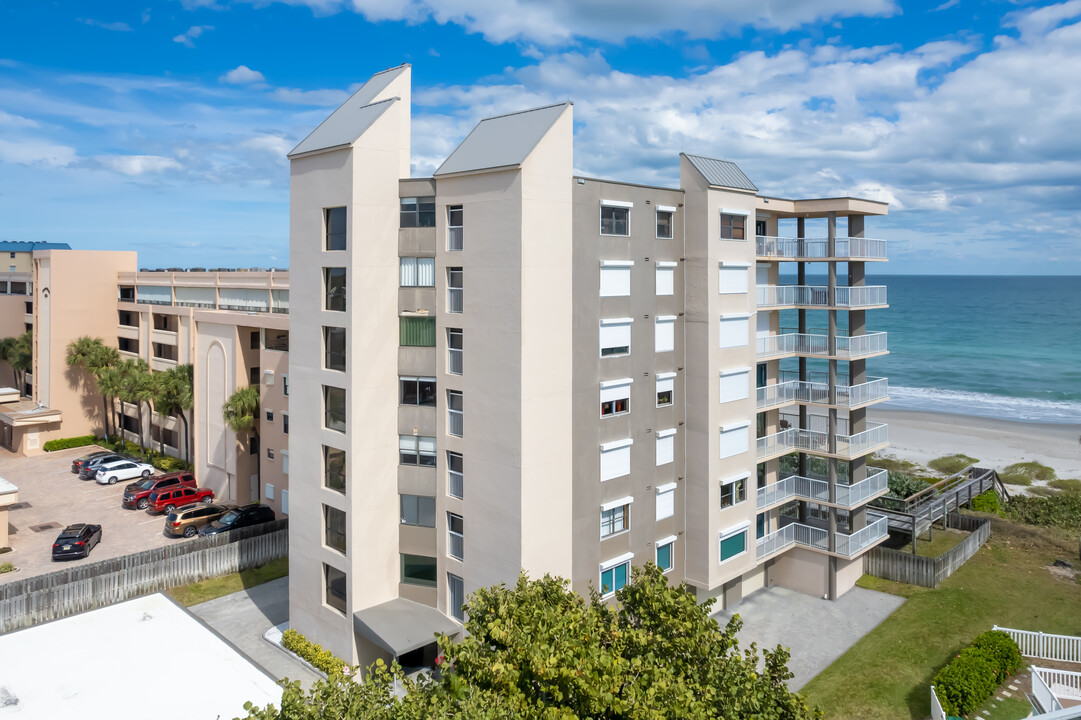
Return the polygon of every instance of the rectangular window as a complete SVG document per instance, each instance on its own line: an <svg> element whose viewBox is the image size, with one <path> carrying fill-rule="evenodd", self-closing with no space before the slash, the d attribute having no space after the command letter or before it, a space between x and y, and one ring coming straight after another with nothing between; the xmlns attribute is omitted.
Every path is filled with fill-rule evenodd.
<svg viewBox="0 0 1081 720"><path fill-rule="evenodd" d="M657 226L656 237L659 239L673 239L674 211L675 210L658 206L656 212Z"/></svg>
<svg viewBox="0 0 1081 720"><path fill-rule="evenodd" d="M718 282L719 294L744 294L748 292L749 272L749 265L737 264L732 265L728 264L721 264L719 267L719 280Z"/></svg>
<svg viewBox="0 0 1081 720"><path fill-rule="evenodd" d="M281 510L284 515L288 515L289 509L289 495L288 490L281 490Z"/></svg>
<svg viewBox="0 0 1081 720"><path fill-rule="evenodd" d="M748 451L749 443L749 423L745 422L737 425L721 427L720 436L720 457L723 458L731 457Z"/></svg>
<svg viewBox="0 0 1081 720"><path fill-rule="evenodd" d="M610 561L611 565L607 567L602 564L600 575L600 594L604 597L610 596L625 586L628 580L630 573L630 561L628 557L628 560Z"/></svg>
<svg viewBox="0 0 1081 720"><path fill-rule="evenodd" d="M346 311L346 269L342 267L329 267L324 269L325 301L325 309L332 311Z"/></svg>
<svg viewBox="0 0 1081 720"><path fill-rule="evenodd" d="M447 452L448 484L448 495L460 499L464 498L464 468L463 457L460 453Z"/></svg>
<svg viewBox="0 0 1081 720"><path fill-rule="evenodd" d="M465 612L464 608L465 600L463 579L455 574L447 573L448 587L448 609L452 617L463 623L465 622Z"/></svg>
<svg viewBox="0 0 1081 720"><path fill-rule="evenodd" d="M436 558L432 557L406 554L401 554L401 583L431 587L437 587L437 581Z"/></svg>
<svg viewBox="0 0 1081 720"><path fill-rule="evenodd" d="M630 390L632 379L625 378L620 380L605 381L600 384L600 413L601 417L621 414L629 412Z"/></svg>
<svg viewBox="0 0 1081 720"><path fill-rule="evenodd" d="M430 467L436 467L436 447L435 438L429 437L406 435L399 435L400 463L404 465L416 465Z"/></svg>
<svg viewBox="0 0 1081 720"><path fill-rule="evenodd" d="M324 209L325 235L325 250L330 251L346 250L346 207L336 207Z"/></svg>
<svg viewBox="0 0 1081 720"><path fill-rule="evenodd" d="M346 432L346 389L329 386L323 386L324 406L324 422L327 429L334 430L342 433Z"/></svg>
<svg viewBox="0 0 1081 720"><path fill-rule="evenodd" d="M399 377L400 393L400 404L418 406L436 406L436 379L429 377L403 377Z"/></svg>
<svg viewBox="0 0 1081 720"><path fill-rule="evenodd" d="M324 600L326 604L344 614L346 613L347 582L345 573L329 565L323 564L324 571L325 589Z"/></svg>
<svg viewBox="0 0 1081 720"><path fill-rule="evenodd" d="M259 382L259 367L253 367L249 369L249 385L257 385Z"/></svg>
<svg viewBox="0 0 1081 720"><path fill-rule="evenodd" d="M289 435L289 415L284 413L283 413L282 420L283 434Z"/></svg>
<svg viewBox="0 0 1081 720"><path fill-rule="evenodd" d="M627 206L602 205L600 209L600 235L629 236L629 227L630 207L628 202Z"/></svg>
<svg viewBox="0 0 1081 720"><path fill-rule="evenodd" d="M452 313L462 313L464 308L464 303L463 270L459 267L447 268L447 312Z"/></svg>
<svg viewBox="0 0 1081 720"><path fill-rule="evenodd" d="M722 482L720 490L720 505L722 509L734 506L745 501L747 496L747 476L740 476Z"/></svg>
<svg viewBox="0 0 1081 720"><path fill-rule="evenodd" d="M656 265L656 296L670 296L674 295L675 276L676 262L667 262L659 261Z"/></svg>
<svg viewBox="0 0 1081 720"><path fill-rule="evenodd" d="M400 318L400 346L405 347L435 347L436 322L434 317L425 317L405 316Z"/></svg>
<svg viewBox="0 0 1081 720"><path fill-rule="evenodd" d="M768 380L768 367L767 363L758 363L756 367L756 388L766 387Z"/></svg>
<svg viewBox="0 0 1081 720"><path fill-rule="evenodd" d="M436 499L432 497L402 494L400 500L401 524L432 528L435 528Z"/></svg>
<svg viewBox="0 0 1081 720"><path fill-rule="evenodd" d="M600 321L599 339L600 343L600 357L606 357L630 354L631 340L631 318L618 318L616 319L604 319Z"/></svg>
<svg viewBox="0 0 1081 720"><path fill-rule="evenodd" d="M720 562L724 562L730 559L746 552L746 529L726 535L722 535L720 541Z"/></svg>
<svg viewBox="0 0 1081 720"><path fill-rule="evenodd" d="M288 375L282 375L282 379L283 395L288 397L289 393L289 388Z"/></svg>
<svg viewBox="0 0 1081 720"><path fill-rule="evenodd" d="M659 466L674 462L674 452L676 429L672 429L658 430L656 434L656 465Z"/></svg>
<svg viewBox="0 0 1081 720"><path fill-rule="evenodd" d="M346 553L346 512L327 505L323 505L325 534L324 532L325 545L344 554Z"/></svg>
<svg viewBox="0 0 1081 720"><path fill-rule="evenodd" d="M464 522L462 516L447 512L448 541L448 555L458 560L464 560Z"/></svg>
<svg viewBox="0 0 1081 720"><path fill-rule="evenodd" d="M435 227L435 196L422 197L400 198L400 228Z"/></svg>
<svg viewBox="0 0 1081 720"><path fill-rule="evenodd" d="M269 422L273 422L274 418L274 414L272 410L266 410L265 412L266 420Z"/></svg>
<svg viewBox="0 0 1081 720"><path fill-rule="evenodd" d="M719 322L719 348L745 347L749 344L749 315L732 315L728 316L722 315Z"/></svg>
<svg viewBox="0 0 1081 720"><path fill-rule="evenodd" d="M722 212L720 215L720 221L721 239L734 240L746 240L745 234L746 215L727 214Z"/></svg>
<svg viewBox="0 0 1081 720"><path fill-rule="evenodd" d="M273 500L275 493L275 486L270 483L265 483L264 486L265 498L268 500Z"/></svg>
<svg viewBox="0 0 1081 720"><path fill-rule="evenodd" d="M674 333L676 316L658 316L655 320L655 352L669 352L674 351L675 347Z"/></svg>
<svg viewBox="0 0 1081 720"><path fill-rule="evenodd" d="M720 402L725 403L749 398L749 385L750 381L749 374L749 368L740 368L720 372L719 382Z"/></svg>
<svg viewBox="0 0 1081 720"><path fill-rule="evenodd" d="M447 206L448 222L448 242L447 247L449 251L461 251L464 246L464 215L463 206Z"/></svg>
<svg viewBox="0 0 1081 720"><path fill-rule="evenodd" d="M328 446L323 446L324 484L326 488L335 490L344 494L346 490L346 451Z"/></svg>
<svg viewBox="0 0 1081 720"><path fill-rule="evenodd" d="M447 429L448 434L458 437L462 437L464 428L463 403L463 394L459 391L451 391L447 390L447 397L448 404Z"/></svg>
<svg viewBox="0 0 1081 720"><path fill-rule="evenodd" d="M460 329L455 329L447 328L448 354L447 372L450 374L463 375L463 331Z"/></svg>
<svg viewBox="0 0 1081 720"><path fill-rule="evenodd" d="M600 475L601 482L630 474L630 450L633 440L625 439L601 444L600 449Z"/></svg>
<svg viewBox="0 0 1081 720"><path fill-rule="evenodd" d="M400 287L435 287L435 259L430 257L400 257Z"/></svg>
<svg viewBox="0 0 1081 720"><path fill-rule="evenodd" d="M628 529L629 525L629 510L630 504L622 501L615 501L619 503L611 507L602 506L600 517L600 535L602 539L621 532Z"/></svg>
<svg viewBox="0 0 1081 720"><path fill-rule="evenodd" d="M656 521L674 516L675 492L677 487L676 483L669 483L656 488Z"/></svg>
<svg viewBox="0 0 1081 720"><path fill-rule="evenodd" d="M756 539L760 539L768 534L769 512L764 513L759 513L756 517Z"/></svg>
<svg viewBox="0 0 1081 720"><path fill-rule="evenodd" d="M673 555L675 538L657 542L656 548L656 564L662 571L666 572L672 569L673 565Z"/></svg>
<svg viewBox="0 0 1081 720"><path fill-rule="evenodd" d="M601 261L600 276L600 288L599 293L600 297L625 297L630 295L630 288L631 270L633 266L633 261Z"/></svg>
<svg viewBox="0 0 1081 720"><path fill-rule="evenodd" d="M346 372L346 329L341 327L323 327L325 369Z"/></svg>
<svg viewBox="0 0 1081 720"><path fill-rule="evenodd" d="M674 404L674 381L677 373L661 373L656 376L657 407L666 407Z"/></svg>
<svg viewBox="0 0 1081 720"><path fill-rule="evenodd" d="M282 465L282 472L285 476L289 474L289 455L288 451L281 451Z"/></svg>

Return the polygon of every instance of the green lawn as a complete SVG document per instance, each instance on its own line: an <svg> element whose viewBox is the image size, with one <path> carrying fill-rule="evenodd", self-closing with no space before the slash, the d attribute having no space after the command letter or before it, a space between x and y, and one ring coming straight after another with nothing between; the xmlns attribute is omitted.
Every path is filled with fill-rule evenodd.
<svg viewBox="0 0 1081 720"><path fill-rule="evenodd" d="M1022 720L1032 714L1032 705L1023 697L1015 696L999 700L993 699L975 712L973 717L979 717L985 720ZM989 715L981 714L985 709Z"/></svg>
<svg viewBox="0 0 1081 720"><path fill-rule="evenodd" d="M268 582L288 575L288 557L269 562L265 565L238 573L170 589L166 593L185 606L188 607Z"/></svg>
<svg viewBox="0 0 1081 720"><path fill-rule="evenodd" d="M907 597L905 604L802 689L810 704L819 706L828 718L922 720L930 715L928 688L932 677L959 650L980 633L995 625L1081 636L1081 583L1050 574L1046 567L1054 558L1077 558L1077 535L1011 523L994 517L990 542L935 591L865 576L858 582L862 586Z"/></svg>
<svg viewBox="0 0 1081 720"><path fill-rule="evenodd" d="M952 529L944 530L936 526L932 531L932 541L926 540L926 534L917 537L916 555L924 557L938 557L965 539L969 533ZM903 552L911 553L911 541L906 533L897 532L885 542L884 546Z"/></svg>

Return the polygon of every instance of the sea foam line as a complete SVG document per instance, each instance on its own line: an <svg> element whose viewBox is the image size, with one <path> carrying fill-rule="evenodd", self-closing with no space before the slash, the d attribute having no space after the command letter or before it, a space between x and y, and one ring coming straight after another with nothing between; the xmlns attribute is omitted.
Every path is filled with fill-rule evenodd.
<svg viewBox="0 0 1081 720"><path fill-rule="evenodd" d="M930 411L1033 422L1069 424L1081 423L1081 403L1077 402L1014 397L982 393L934 388L915 388L889 385L890 400L883 404L884 408Z"/></svg>

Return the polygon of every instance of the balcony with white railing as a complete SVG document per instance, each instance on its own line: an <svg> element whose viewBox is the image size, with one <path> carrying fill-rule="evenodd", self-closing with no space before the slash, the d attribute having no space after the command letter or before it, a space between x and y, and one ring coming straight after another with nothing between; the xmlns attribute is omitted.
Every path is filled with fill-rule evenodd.
<svg viewBox="0 0 1081 720"><path fill-rule="evenodd" d="M793 518L782 516L783 527L758 539L756 545L756 556L758 560L774 555L792 546L798 546L829 553L829 534L827 530L807 524L799 523ZM888 522L887 517L868 513L868 524L863 528L851 534L835 533L835 548L831 553L852 559L888 536Z"/></svg>
<svg viewBox="0 0 1081 720"><path fill-rule="evenodd" d="M830 303L828 286L820 285L761 285L756 288L757 308L796 307L825 308L830 307L855 309L859 308L882 307L886 305L886 286L843 286L835 288L834 302Z"/></svg>
<svg viewBox="0 0 1081 720"><path fill-rule="evenodd" d="M849 260L882 261L887 259L887 245L885 240L866 238L838 237L834 239L834 251L830 253L829 238L803 238L768 236L756 236L756 254L757 258L791 260L805 260L818 261L834 259L842 261Z"/></svg>
<svg viewBox="0 0 1081 720"><path fill-rule="evenodd" d="M864 527L851 534L835 533L835 553L848 558L852 558L883 539L888 535L888 519L884 516L867 513L868 524Z"/></svg>
<svg viewBox="0 0 1081 720"><path fill-rule="evenodd" d="M834 449L830 450L829 433L824 428L829 420L823 415L808 416L808 424L814 429L798 427L798 415L782 414L781 418L782 426L791 425L777 433L758 438L756 449L759 462L791 452L802 452L836 457L847 460L860 457L880 449L888 445L888 425L880 423L866 423L866 430L848 435L848 419L839 417L834 436Z"/></svg>
<svg viewBox="0 0 1081 720"><path fill-rule="evenodd" d="M830 504L828 481L822 478L791 475L776 482L757 489L757 510L760 511L795 499L818 503ZM860 506L887 490L887 471L876 468L868 468L868 478L850 485L841 483L836 484L834 505L849 509Z"/></svg>
<svg viewBox="0 0 1081 720"><path fill-rule="evenodd" d="M756 337L756 355L759 360L793 356L803 356L854 360L887 353L887 335L884 331L854 336L836 336L836 353L831 355L829 351L829 337L825 334L803 333L782 329L781 334Z"/></svg>
<svg viewBox="0 0 1081 720"><path fill-rule="evenodd" d="M797 451L798 447L796 443L795 435L796 431L792 429L787 429L778 433L758 438L756 444L757 460L760 462L764 460Z"/></svg>
<svg viewBox="0 0 1081 720"><path fill-rule="evenodd" d="M794 403L830 405L829 386L826 382L792 380L788 379L781 382L756 388L756 405L758 411ZM837 384L834 406L842 408L859 407L884 400L888 398L888 384L886 378L872 378L867 381L854 386L843 384ZM839 383L842 376L838 376Z"/></svg>

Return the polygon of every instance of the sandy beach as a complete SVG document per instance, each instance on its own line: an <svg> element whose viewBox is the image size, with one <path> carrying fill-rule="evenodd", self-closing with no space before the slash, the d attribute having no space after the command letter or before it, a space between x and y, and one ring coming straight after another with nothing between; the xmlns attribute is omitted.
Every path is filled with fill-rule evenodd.
<svg viewBox="0 0 1081 720"><path fill-rule="evenodd" d="M980 466L1000 470L1013 463L1033 460L1054 468L1059 478L1081 478L1081 424L1052 424L1020 422L950 414L872 408L867 415L869 420L888 423L891 447L884 454L926 465L932 459L950 454L963 453L980 460Z"/></svg>

